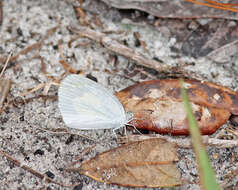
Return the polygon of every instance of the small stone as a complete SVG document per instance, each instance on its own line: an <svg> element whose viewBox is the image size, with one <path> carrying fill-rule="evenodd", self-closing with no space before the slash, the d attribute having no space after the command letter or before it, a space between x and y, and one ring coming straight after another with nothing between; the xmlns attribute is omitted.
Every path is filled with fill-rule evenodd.
<svg viewBox="0 0 238 190"><path fill-rule="evenodd" d="M20 27L17 28L17 33L19 36L23 36L23 33Z"/></svg>
<svg viewBox="0 0 238 190"><path fill-rule="evenodd" d="M49 178L54 179L55 175L50 171L48 171L45 173Z"/></svg>
<svg viewBox="0 0 238 190"><path fill-rule="evenodd" d="M83 186L83 183L81 183L77 185L72 189L75 190L82 190Z"/></svg>
<svg viewBox="0 0 238 190"><path fill-rule="evenodd" d="M24 115L22 115L19 119L20 121L24 121Z"/></svg>
<svg viewBox="0 0 238 190"><path fill-rule="evenodd" d="M53 45L53 49L56 50L58 50L58 45Z"/></svg>
<svg viewBox="0 0 238 190"><path fill-rule="evenodd" d="M73 142L74 138L74 135L70 135L68 139L66 140L65 144L68 145L72 142Z"/></svg>
<svg viewBox="0 0 238 190"><path fill-rule="evenodd" d="M91 75L92 74L87 74L86 76L87 78L92 80L96 82L98 82L97 78Z"/></svg>
<svg viewBox="0 0 238 190"><path fill-rule="evenodd" d="M34 153L34 155L44 155L44 151L40 149L37 149Z"/></svg>
<svg viewBox="0 0 238 190"><path fill-rule="evenodd" d="M228 27L236 27L236 25L237 25L235 21L231 21L228 23Z"/></svg>

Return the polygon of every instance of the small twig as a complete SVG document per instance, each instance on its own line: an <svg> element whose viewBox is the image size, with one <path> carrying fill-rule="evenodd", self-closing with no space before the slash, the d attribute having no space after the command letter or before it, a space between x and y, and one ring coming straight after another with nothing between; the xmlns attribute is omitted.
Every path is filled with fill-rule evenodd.
<svg viewBox="0 0 238 190"><path fill-rule="evenodd" d="M238 132L236 130L232 130L228 128L227 131L231 133L237 137L238 137Z"/></svg>
<svg viewBox="0 0 238 190"><path fill-rule="evenodd" d="M75 46L74 48L84 47L88 46L92 44L92 41L88 41L90 42L78 42Z"/></svg>
<svg viewBox="0 0 238 190"><path fill-rule="evenodd" d="M155 134L151 135L130 135L126 137L123 137L119 139L120 143L126 143L132 141L140 141L145 139L156 138L164 139L170 142L175 143L178 147L185 148L192 148L192 144L190 138L186 137L186 138L173 137L160 135L158 134ZM224 148L237 147L238 145L238 140L223 140L215 138L209 138L209 136L203 136L202 139L203 139L203 143L208 146L213 146L219 148Z"/></svg>
<svg viewBox="0 0 238 190"><path fill-rule="evenodd" d="M57 25L56 27L54 27L48 30L46 34L40 41L33 44L20 51L15 55L11 57L9 61L15 61L20 55L24 55L31 51L35 49L39 49L38 50L42 47L44 40L45 40L51 35L55 32L58 27ZM5 62L7 58L5 57L1 57L0 60L0 62Z"/></svg>
<svg viewBox="0 0 238 190"><path fill-rule="evenodd" d="M142 47L143 47L144 51L148 52L148 50L146 46L148 46L146 44L141 38L140 34L138 32L134 32L133 34L136 39L136 41L137 39Z"/></svg>
<svg viewBox="0 0 238 190"><path fill-rule="evenodd" d="M25 103L28 103L36 99L42 98L43 100L50 99L53 101L56 101L57 100L57 96L53 95L38 95L33 97L27 98L25 99L20 96L18 96L8 101L6 105L5 104L1 110L0 108L0 114L11 106L13 106L13 104L17 104L19 103L15 103L13 102L17 99L15 98L21 97L23 100L25 105Z"/></svg>
<svg viewBox="0 0 238 190"><path fill-rule="evenodd" d="M13 53L11 51L8 56L5 64L0 74L0 77L2 77L4 72L5 71L9 61Z"/></svg>
<svg viewBox="0 0 238 190"><path fill-rule="evenodd" d="M63 59L58 61L60 62L61 66L62 65L64 69L67 73L71 73L76 74L80 72L81 71L77 71L72 67Z"/></svg>
<svg viewBox="0 0 238 190"><path fill-rule="evenodd" d="M39 129L39 130L47 132L52 134L63 135L63 134L76 135L80 137L82 137L86 139L90 140L94 142L98 142L96 140L86 135L79 134L70 132L68 130L64 131L56 131L45 129L38 127L36 128Z"/></svg>
<svg viewBox="0 0 238 190"><path fill-rule="evenodd" d="M58 97L55 95L40 95L42 94L32 97L24 99L25 103L28 103L34 100L35 99L37 99L42 98L43 100L50 99L53 101L56 101Z"/></svg>
<svg viewBox="0 0 238 190"><path fill-rule="evenodd" d="M93 42L89 40L85 42L80 42L75 45L75 48L80 47L84 47L89 45ZM72 47L72 43L82 37L79 36L81 35L78 35L76 36L69 41L68 42L68 47L71 48Z"/></svg>
<svg viewBox="0 0 238 190"><path fill-rule="evenodd" d="M72 47L72 43L81 37L79 36L81 35L78 35L72 38L68 41L68 47L71 48Z"/></svg>
<svg viewBox="0 0 238 190"><path fill-rule="evenodd" d="M93 20L96 26L98 26L102 31L104 29L103 24L102 22L96 14L93 15L94 19Z"/></svg>
<svg viewBox="0 0 238 190"><path fill-rule="evenodd" d="M43 75L47 78L48 77L48 73L46 71L46 65L44 61L44 58L40 57L41 61L41 71Z"/></svg>
<svg viewBox="0 0 238 190"><path fill-rule="evenodd" d="M63 79L64 74L63 74L58 78L55 77L50 75L46 70L46 66L43 58L39 57L41 58L41 70L43 74L48 80L47 82L41 83L35 87L31 89L29 89L25 92L21 93L20 96L25 96L41 89L43 89L42 95L43 93L43 95L47 95L51 86L59 86L60 81Z"/></svg>
<svg viewBox="0 0 238 190"><path fill-rule="evenodd" d="M84 8L78 7L74 7L75 13L76 13L76 17L79 19L80 25L85 25L83 26L88 25L90 26L90 22L91 22L89 17L88 17L83 9Z"/></svg>
<svg viewBox="0 0 238 190"><path fill-rule="evenodd" d="M33 88L29 90L29 89L25 92L21 93L20 96L25 96L29 94L33 94L32 93L37 91L45 87L46 83L40 83L40 84Z"/></svg>
<svg viewBox="0 0 238 190"><path fill-rule="evenodd" d="M58 51L60 55L61 60L59 61L60 63L63 67L66 72L73 73L75 74L81 71L77 71L67 63L66 58L62 51L63 46L62 48L61 44L58 49Z"/></svg>
<svg viewBox="0 0 238 190"><path fill-rule="evenodd" d="M132 49L122 44L117 41L110 38L106 35L102 33L92 30L88 28L71 28L71 30L75 32L81 36L81 37L85 37L89 39L93 40L98 43L101 43L104 47L113 52L119 54L136 62L136 63L145 67L153 69L159 72L173 72L175 68L158 62L152 59L148 59L146 58L142 55L138 53L137 53Z"/></svg>
<svg viewBox="0 0 238 190"><path fill-rule="evenodd" d="M0 149L0 154L5 157L8 158L6 159L12 162L17 166L32 174L37 177L41 179L42 180L46 181L47 183L51 183L56 184L63 187L72 187L72 185L66 185L59 182L57 182L46 176L47 175L42 174L39 172L33 169L28 166L24 165L19 161L15 158L14 158L5 152L1 150Z"/></svg>
<svg viewBox="0 0 238 190"><path fill-rule="evenodd" d="M7 79L5 79L2 77L5 70L12 55L12 53L11 51L7 58L6 62L0 74L0 109L1 107L0 114L2 111L2 107L5 100L8 95L9 92L11 87L11 80Z"/></svg>

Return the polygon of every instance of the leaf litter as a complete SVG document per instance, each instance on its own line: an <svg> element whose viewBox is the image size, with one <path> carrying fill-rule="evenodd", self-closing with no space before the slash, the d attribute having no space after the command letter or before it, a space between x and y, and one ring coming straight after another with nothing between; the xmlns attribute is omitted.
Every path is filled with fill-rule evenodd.
<svg viewBox="0 0 238 190"><path fill-rule="evenodd" d="M116 95L122 103L127 111L131 111L134 113L134 117L130 124L140 129L155 131L159 133L178 135L188 135L189 133L187 120L187 116L181 96L181 92L178 79L165 79L163 80L155 80L145 81L124 89L116 93ZM197 121L203 135L212 134L228 120L231 114L237 115L238 111L238 93L227 88L210 82L194 80L185 80L185 83L189 99L192 105L192 109Z"/></svg>
<svg viewBox="0 0 238 190"><path fill-rule="evenodd" d="M178 161L178 158L176 154L176 147L174 144L167 141L163 139L148 139L143 141L133 142L129 143L99 154L93 158L82 163L79 168L71 168L67 170L71 171L75 171L90 177L95 180L101 182L109 184L115 184L123 186L138 187L168 187L177 186L182 184L181 175L174 162Z"/></svg>

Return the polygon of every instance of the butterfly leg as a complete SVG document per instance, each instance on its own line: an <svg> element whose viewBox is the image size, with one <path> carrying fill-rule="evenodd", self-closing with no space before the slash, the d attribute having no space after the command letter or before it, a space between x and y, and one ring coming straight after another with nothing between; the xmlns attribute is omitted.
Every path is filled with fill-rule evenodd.
<svg viewBox="0 0 238 190"><path fill-rule="evenodd" d="M113 129L113 133L115 136L117 140L118 137L115 131L121 128L123 126L120 126ZM123 127L125 127L124 125Z"/></svg>
<svg viewBox="0 0 238 190"><path fill-rule="evenodd" d="M127 126L131 126L132 127L141 135L144 135L133 125L128 125L127 123Z"/></svg>
<svg viewBox="0 0 238 190"><path fill-rule="evenodd" d="M118 139L116 132L115 131L119 128L114 128L113 131L113 133L117 140L117 137Z"/></svg>

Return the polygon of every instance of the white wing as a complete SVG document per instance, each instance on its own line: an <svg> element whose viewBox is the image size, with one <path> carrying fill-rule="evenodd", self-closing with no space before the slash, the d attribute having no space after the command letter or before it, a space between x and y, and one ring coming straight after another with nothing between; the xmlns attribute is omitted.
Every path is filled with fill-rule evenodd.
<svg viewBox="0 0 238 190"><path fill-rule="evenodd" d="M99 84L91 80L79 75L68 75L62 82L60 86L58 94L59 98L59 106L63 119L67 126L74 128L81 129L100 129L113 128L120 127L120 125L126 124L126 114L124 109L122 105L118 99L105 88Z"/></svg>

